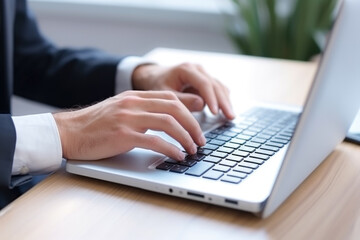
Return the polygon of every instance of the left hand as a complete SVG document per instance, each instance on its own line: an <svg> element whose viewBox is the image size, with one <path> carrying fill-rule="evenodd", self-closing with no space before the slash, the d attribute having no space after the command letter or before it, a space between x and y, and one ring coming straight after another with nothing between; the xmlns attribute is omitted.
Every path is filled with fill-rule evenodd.
<svg viewBox="0 0 360 240"><path fill-rule="evenodd" d="M219 108L227 119L234 119L235 115L232 109L229 97L229 89L217 80L206 73L204 69L200 65L187 63L184 63L173 67L167 67L156 65L142 65L136 68L133 73L132 80L133 88L136 90L168 90L173 91L182 103L191 111L201 111L204 107L206 103L211 111L215 115L219 113Z"/></svg>

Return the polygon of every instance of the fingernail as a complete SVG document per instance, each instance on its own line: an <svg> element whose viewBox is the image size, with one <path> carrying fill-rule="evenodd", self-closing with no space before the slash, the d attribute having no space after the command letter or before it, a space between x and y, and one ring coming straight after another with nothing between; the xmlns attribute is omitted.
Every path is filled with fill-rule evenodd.
<svg viewBox="0 0 360 240"><path fill-rule="evenodd" d="M200 141L198 141L202 144L200 145L203 146L206 144L206 139L203 134L202 134L200 138Z"/></svg>
<svg viewBox="0 0 360 240"><path fill-rule="evenodd" d="M230 116L231 120L235 118L236 116L233 110L231 108L230 112Z"/></svg>
<svg viewBox="0 0 360 240"><path fill-rule="evenodd" d="M197 151L197 147L195 143L194 143L192 147L192 151L191 154L195 154Z"/></svg>
<svg viewBox="0 0 360 240"><path fill-rule="evenodd" d="M213 105L213 111L215 112L213 112L215 115L218 114L218 106L217 105Z"/></svg>
<svg viewBox="0 0 360 240"><path fill-rule="evenodd" d="M204 102L200 99L195 99L193 102L192 106L194 110L199 111L202 109L203 109L204 105Z"/></svg>
<svg viewBox="0 0 360 240"><path fill-rule="evenodd" d="M184 153L181 151L179 151L178 158L178 160L184 160L185 158L185 153Z"/></svg>

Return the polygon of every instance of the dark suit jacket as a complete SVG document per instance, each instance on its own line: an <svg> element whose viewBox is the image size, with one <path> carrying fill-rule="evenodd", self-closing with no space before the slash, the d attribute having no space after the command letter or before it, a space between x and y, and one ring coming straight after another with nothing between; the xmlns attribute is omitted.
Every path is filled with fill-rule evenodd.
<svg viewBox="0 0 360 240"><path fill-rule="evenodd" d="M99 51L88 49L58 49L40 33L33 15L28 9L26 0L0 0L0 128L0 188L12 188L28 180L29 176L11 176L12 165L16 139L16 133L11 117L10 98L13 93L27 98L60 107L70 107L76 105L89 104L106 98L114 94L116 67L122 58L111 56Z"/></svg>

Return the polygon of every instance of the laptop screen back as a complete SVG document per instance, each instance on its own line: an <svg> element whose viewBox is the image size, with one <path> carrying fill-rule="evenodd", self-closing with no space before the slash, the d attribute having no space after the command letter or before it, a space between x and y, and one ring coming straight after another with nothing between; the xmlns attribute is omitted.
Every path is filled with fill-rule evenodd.
<svg viewBox="0 0 360 240"><path fill-rule="evenodd" d="M292 140L272 192L268 200L263 213L263 217L269 216L306 178L334 149L344 138L359 107L360 99L359 91L360 87L360 32L357 25L360 21L360 2L357 0L344 0L341 6L329 39L328 43L312 86Z"/></svg>

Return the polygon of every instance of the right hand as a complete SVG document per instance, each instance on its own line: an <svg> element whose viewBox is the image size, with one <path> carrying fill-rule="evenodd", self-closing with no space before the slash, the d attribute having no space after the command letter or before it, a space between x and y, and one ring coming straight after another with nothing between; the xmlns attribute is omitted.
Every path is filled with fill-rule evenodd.
<svg viewBox="0 0 360 240"><path fill-rule="evenodd" d="M76 111L56 113L54 117L58 127L63 151L63 157L68 159L93 160L105 158L129 151L136 147L152 150L163 154L177 160L183 160L185 155L179 148L157 136L144 133L149 129L154 130L163 131L180 143L189 154L195 154L198 146L204 146L206 141L198 123L187 108L183 105L173 92L167 91L127 91L89 107Z"/></svg>

